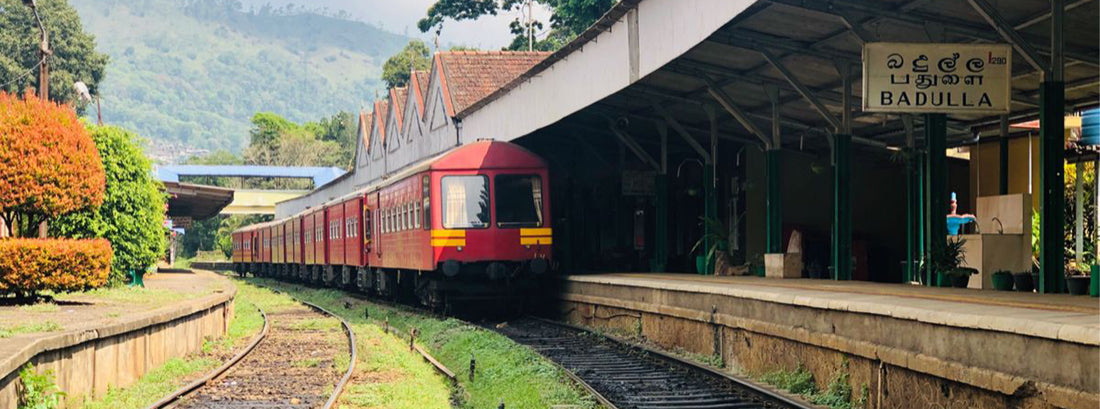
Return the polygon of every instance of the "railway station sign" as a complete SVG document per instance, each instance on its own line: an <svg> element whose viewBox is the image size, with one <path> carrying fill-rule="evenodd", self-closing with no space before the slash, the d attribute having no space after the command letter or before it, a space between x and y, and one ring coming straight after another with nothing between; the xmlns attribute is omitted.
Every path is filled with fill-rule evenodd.
<svg viewBox="0 0 1100 409"><path fill-rule="evenodd" d="M866 43L863 49L863 110L869 112L939 113L1009 113L1011 92L1011 46L1004 44L887 43Z"/></svg>

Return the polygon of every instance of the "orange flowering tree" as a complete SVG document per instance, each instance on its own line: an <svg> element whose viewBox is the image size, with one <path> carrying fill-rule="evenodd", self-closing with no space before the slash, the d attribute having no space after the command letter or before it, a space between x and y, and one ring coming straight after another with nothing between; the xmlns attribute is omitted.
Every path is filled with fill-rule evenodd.
<svg viewBox="0 0 1100 409"><path fill-rule="evenodd" d="M99 155L93 140L70 106L56 104L27 93L23 99L0 91L0 216L11 235L24 237L32 235L40 222L71 212L98 206L104 201L105 173Z"/></svg>

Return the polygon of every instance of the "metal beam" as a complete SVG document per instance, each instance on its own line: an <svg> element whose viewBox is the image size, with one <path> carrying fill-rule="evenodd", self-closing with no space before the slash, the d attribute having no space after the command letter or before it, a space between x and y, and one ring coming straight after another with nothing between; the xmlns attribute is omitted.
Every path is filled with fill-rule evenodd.
<svg viewBox="0 0 1100 409"><path fill-rule="evenodd" d="M628 134L624 131L617 128L614 122L609 119L608 129L630 150L634 153L639 160L653 167L657 171L661 171L661 165L650 155Z"/></svg>
<svg viewBox="0 0 1100 409"><path fill-rule="evenodd" d="M707 152L690 134L670 113L657 103L652 102L652 107L657 114L664 119L666 123L700 155L704 158L704 163L711 164L711 157Z"/></svg>
<svg viewBox="0 0 1100 409"><path fill-rule="evenodd" d="M769 50L763 49L758 50L758 51L795 89L804 98L818 111L821 116L835 128L839 129L842 125L838 119L829 112L826 108L806 86L799 81Z"/></svg>
<svg viewBox="0 0 1100 409"><path fill-rule="evenodd" d="M708 91L715 100L748 131L762 140L767 147L770 144L769 140L762 130L734 103L732 98L722 90L720 86L708 77L701 77L708 86Z"/></svg>
<svg viewBox="0 0 1100 409"><path fill-rule="evenodd" d="M1027 63L1037 70L1045 72L1049 70L1049 66L1041 63L1040 57L1038 53L1031 44L1026 41L1022 37L1007 20L1005 20L995 8L985 0L968 0L969 4L974 8L976 12L984 18L1001 36L1005 41L1009 42L1018 53L1022 55Z"/></svg>
<svg viewBox="0 0 1100 409"><path fill-rule="evenodd" d="M972 39L996 42L1001 40L1000 35L993 35L986 27L975 25L965 20L914 11L906 12L900 12L876 2L862 2L850 0L832 0L833 6L838 9L847 9L879 16L892 20L921 27L928 21L934 21L942 25L947 33ZM1093 65L1099 65L1098 57L1092 54L1093 50L1081 49L1079 53L1066 53L1067 57ZM1034 35L1020 34L1021 38L1026 42L1036 44L1045 39ZM1042 54L1051 54L1051 50L1045 47L1035 46L1035 50ZM796 0L777 0L786 3Z"/></svg>

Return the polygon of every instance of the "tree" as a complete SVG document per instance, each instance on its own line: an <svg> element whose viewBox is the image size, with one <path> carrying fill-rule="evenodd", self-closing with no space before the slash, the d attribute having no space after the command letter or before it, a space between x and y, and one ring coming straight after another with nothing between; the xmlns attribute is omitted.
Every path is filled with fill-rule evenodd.
<svg viewBox="0 0 1100 409"><path fill-rule="evenodd" d="M615 0L442 0L437 0L427 11L426 16L417 22L418 29L426 33L435 29L437 34L441 32L445 18L457 21L473 20L485 15L496 15L501 12L508 12L524 7L528 1L533 1L549 8L552 12L550 19L551 31L541 40L537 39L533 44L529 44L528 32L532 30L537 32L543 28L543 23L534 19L528 22L517 19L510 23L510 30L515 36L511 44L504 49L511 50L526 50L530 47L535 50L550 51L558 49L592 24L616 3Z"/></svg>
<svg viewBox="0 0 1100 409"><path fill-rule="evenodd" d="M283 132L298 128L298 125L276 114L269 112L257 112L251 119L252 127L249 132L251 145L269 145L275 141Z"/></svg>
<svg viewBox="0 0 1100 409"><path fill-rule="evenodd" d="M163 224L166 201L159 182L153 177L152 164L140 148L138 136L124 129L111 126L92 127L91 132L106 172L106 196L102 206L65 215L50 223L51 232L58 236L76 238L104 238L112 243L113 256L109 283L121 283L131 271L142 273L151 266L163 255L167 245L166 230Z"/></svg>
<svg viewBox="0 0 1100 409"><path fill-rule="evenodd" d="M77 97L72 85L77 81L84 81L93 95L98 95L98 85L102 81L108 57L95 51L95 37L85 32L75 9L64 0L38 0L37 7L47 29L52 55L48 58L49 68L49 100L74 104L81 112L86 103ZM0 90L19 95L29 89L36 89L39 81L38 70L40 33L31 9L23 4L24 0L0 0Z"/></svg>
<svg viewBox="0 0 1100 409"><path fill-rule="evenodd" d="M105 178L104 169L94 143L72 108L40 99L29 93L22 99L0 90L0 217L15 236L29 236L42 221L68 213L98 206L103 202Z"/></svg>
<svg viewBox="0 0 1100 409"><path fill-rule="evenodd" d="M430 69L431 63L431 53L427 45L422 40L411 40L404 49L393 55L384 63L382 79L388 84L388 88L401 87L405 86L409 81L410 72L413 70L426 70Z"/></svg>

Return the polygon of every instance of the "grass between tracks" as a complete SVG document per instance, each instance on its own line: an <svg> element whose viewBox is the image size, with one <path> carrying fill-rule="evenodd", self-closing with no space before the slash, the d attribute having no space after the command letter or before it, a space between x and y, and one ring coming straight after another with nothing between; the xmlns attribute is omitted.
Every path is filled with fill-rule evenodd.
<svg viewBox="0 0 1100 409"><path fill-rule="evenodd" d="M414 383L423 378L441 378L431 371L402 375L381 368L406 365L405 356L420 362L419 354L408 351L407 333L414 328L419 330L418 343L457 375L462 390L453 403L456 408L495 408L503 401L508 408L547 408L559 405L574 405L580 408L592 408L596 406L590 397L570 381L564 373L530 349L520 345L501 335L455 319L442 319L424 315L412 309L376 304L350 297L337 290L316 289L264 279L246 280L286 291L304 300L315 303L348 320L359 337L377 339L385 350L397 345L406 353L386 355L360 350L361 360L372 359L368 366L379 369L371 371L373 378L364 379L369 383L358 383L345 391L342 402L349 407L427 408L413 403L429 392ZM386 323L392 328L399 329L402 339L392 336L380 336ZM469 380L469 368L471 356L477 360L474 381ZM369 319L364 316L364 309L369 309Z"/></svg>

